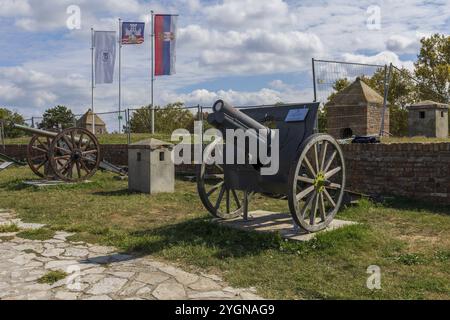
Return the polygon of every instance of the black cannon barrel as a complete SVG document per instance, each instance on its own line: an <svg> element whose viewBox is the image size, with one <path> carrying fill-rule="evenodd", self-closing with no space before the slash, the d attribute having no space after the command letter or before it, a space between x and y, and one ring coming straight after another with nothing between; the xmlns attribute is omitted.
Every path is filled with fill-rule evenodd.
<svg viewBox="0 0 450 320"><path fill-rule="evenodd" d="M271 130L257 121L247 115L223 100L218 100L213 106L214 113L208 117L208 122L212 125L220 129L241 129L246 130L251 129L255 130L257 135L259 130L266 130L269 137L271 136Z"/></svg>

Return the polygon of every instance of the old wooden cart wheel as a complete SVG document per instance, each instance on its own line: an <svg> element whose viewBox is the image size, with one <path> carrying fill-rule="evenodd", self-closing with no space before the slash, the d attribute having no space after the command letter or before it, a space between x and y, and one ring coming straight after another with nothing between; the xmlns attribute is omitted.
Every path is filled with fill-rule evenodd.
<svg viewBox="0 0 450 320"><path fill-rule="evenodd" d="M209 165L204 160L203 164L197 167L197 187L200 198L205 207L214 217L224 219L231 219L239 217L243 214L244 196L244 192L232 189L227 186L225 182L223 166L217 164ZM217 143L222 143L218 140L216 140L207 146L204 153L209 157L213 155ZM247 198L250 199L251 195Z"/></svg>
<svg viewBox="0 0 450 320"><path fill-rule="evenodd" d="M56 136L51 145L49 155L51 166L58 178L65 181L76 182L88 179L94 175L100 164L100 146L95 136L88 130L81 128L71 128L62 131Z"/></svg>
<svg viewBox="0 0 450 320"><path fill-rule="evenodd" d="M316 232L325 229L332 221L340 208L344 193L346 177L346 171L343 153L339 145L335 139L328 135L324 134L316 134L309 137L302 145L299 150L298 160L293 164L289 178L289 184L292 188L289 192L288 196L289 206L292 216L297 225L309 232Z"/></svg>
<svg viewBox="0 0 450 320"><path fill-rule="evenodd" d="M34 134L27 148L27 162L32 171L39 177L46 177L49 172L50 165L49 158L49 150L52 142L51 138L47 137L41 137Z"/></svg>

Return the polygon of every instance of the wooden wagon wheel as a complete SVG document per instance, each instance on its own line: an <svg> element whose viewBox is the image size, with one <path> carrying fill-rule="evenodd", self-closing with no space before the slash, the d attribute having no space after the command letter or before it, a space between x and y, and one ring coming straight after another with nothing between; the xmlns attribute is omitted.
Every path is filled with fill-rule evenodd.
<svg viewBox="0 0 450 320"><path fill-rule="evenodd" d="M51 138L47 137L41 137L34 134L27 148L27 162L32 171L39 177L46 177L49 173L50 164L49 159L49 149L52 142Z"/></svg>
<svg viewBox="0 0 450 320"><path fill-rule="evenodd" d="M214 217L228 220L236 218L243 214L244 196L244 192L242 191L232 189L227 186L225 182L223 166L217 164L209 165L204 161L203 164L198 166L197 171L197 187L200 198L205 207ZM208 158L213 154L216 144L221 142L216 140L205 148L205 154ZM249 195L250 200L251 195Z"/></svg>
<svg viewBox="0 0 450 320"><path fill-rule="evenodd" d="M65 181L76 182L82 181L88 179L94 175L100 164L100 146L95 136L88 130L81 128L72 128L61 131L55 138L50 146L49 155L51 166L58 178Z"/></svg>
<svg viewBox="0 0 450 320"><path fill-rule="evenodd" d="M346 169L343 153L339 145L334 138L325 134L315 134L310 137L304 142L300 148L296 163L293 164L289 177L289 186L292 186L289 192L288 197L289 206L293 219L300 227L309 232L316 232L325 229L332 221L340 208L344 194L346 175L345 177Z"/></svg>

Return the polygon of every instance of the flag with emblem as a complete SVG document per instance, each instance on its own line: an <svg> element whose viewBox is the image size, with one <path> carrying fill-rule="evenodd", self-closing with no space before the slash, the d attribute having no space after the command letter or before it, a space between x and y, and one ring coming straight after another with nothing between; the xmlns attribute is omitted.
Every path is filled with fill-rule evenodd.
<svg viewBox="0 0 450 320"><path fill-rule="evenodd" d="M155 76L171 75L175 73L176 49L177 15L164 15L158 14L154 16L154 34L155 38L154 67L154 72Z"/></svg>
<svg viewBox="0 0 450 320"><path fill-rule="evenodd" d="M94 36L95 62L95 84L113 83L114 72L116 51L116 31L95 31Z"/></svg>
<svg viewBox="0 0 450 320"><path fill-rule="evenodd" d="M123 22L122 24L121 35L121 42L123 45L140 44L144 43L144 37L145 23L143 22Z"/></svg>

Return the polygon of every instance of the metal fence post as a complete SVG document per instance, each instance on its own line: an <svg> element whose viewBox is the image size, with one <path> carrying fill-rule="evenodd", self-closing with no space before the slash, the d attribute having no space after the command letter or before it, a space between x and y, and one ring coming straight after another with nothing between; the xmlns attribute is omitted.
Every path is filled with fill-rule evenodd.
<svg viewBox="0 0 450 320"><path fill-rule="evenodd" d="M392 63L390 63L389 70L389 72L386 64L385 67L385 75L384 92L384 96L383 107L381 123L380 134L381 137L384 136L385 130L385 117L387 106L387 102L390 85L390 82L392 70Z"/></svg>

